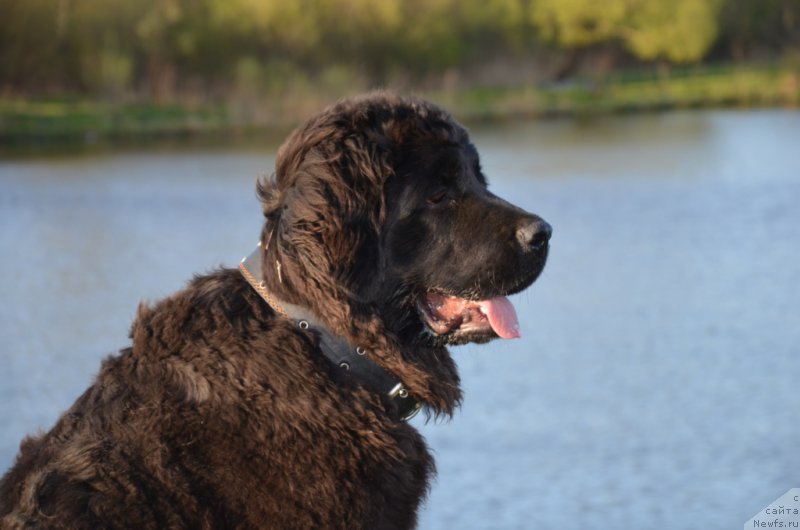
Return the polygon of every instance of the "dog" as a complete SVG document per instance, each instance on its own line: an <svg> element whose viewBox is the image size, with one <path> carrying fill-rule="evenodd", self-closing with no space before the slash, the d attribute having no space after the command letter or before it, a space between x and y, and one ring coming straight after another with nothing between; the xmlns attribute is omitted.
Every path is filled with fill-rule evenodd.
<svg viewBox="0 0 800 530"><path fill-rule="evenodd" d="M47 433L23 440L16 462L0 481L0 526L4 528L110 528L407 529L416 527L417 511L435 467L421 435L406 421L421 409L434 416L451 416L462 398L456 366L447 349L451 345L519 337L519 322L507 296L525 289L540 275L547 257L551 228L545 221L489 193L476 150L465 131L447 112L426 101L380 92L338 102L295 130L279 149L274 174L256 183L265 220L256 250L238 266L194 278L185 289L151 306L140 305L130 332L131 345L105 360L94 382Z"/></svg>

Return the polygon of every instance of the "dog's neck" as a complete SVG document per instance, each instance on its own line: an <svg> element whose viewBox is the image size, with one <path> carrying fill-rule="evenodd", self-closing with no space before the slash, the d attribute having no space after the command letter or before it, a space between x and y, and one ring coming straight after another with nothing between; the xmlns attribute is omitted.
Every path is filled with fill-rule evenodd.
<svg viewBox="0 0 800 530"><path fill-rule="evenodd" d="M402 421L408 421L417 414L422 404L412 397L405 388L402 382L387 372L377 364L368 358L367 348L352 345L344 338L334 334L308 309L282 301L269 292L263 279L263 252L260 242L258 248L240 262L239 268L246 280L276 313L294 322L295 326L303 332L316 334L319 340L318 345L319 349L324 355L345 377L350 378L367 389L382 395L392 404L393 414Z"/></svg>

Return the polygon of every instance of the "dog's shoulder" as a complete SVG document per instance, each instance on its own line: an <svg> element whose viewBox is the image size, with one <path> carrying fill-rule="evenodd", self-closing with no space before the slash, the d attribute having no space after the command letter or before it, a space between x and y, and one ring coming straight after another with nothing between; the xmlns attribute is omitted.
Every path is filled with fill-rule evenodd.
<svg viewBox="0 0 800 530"><path fill-rule="evenodd" d="M414 509L425 491L434 465L419 434L409 425L388 420L379 400L364 390L335 382L312 337L272 310L235 270L224 269L194 278L185 288L153 304L141 306L131 329L132 345L105 359L95 381L47 434L27 440L16 463L0 484L0 525L37 525L55 518L97 528L112 520L131 528L200 527L204 521L264 528L361 528L388 517L399 527L413 527ZM347 488L341 489L340 477L348 477ZM285 501L290 490L295 492L289 505Z"/></svg>

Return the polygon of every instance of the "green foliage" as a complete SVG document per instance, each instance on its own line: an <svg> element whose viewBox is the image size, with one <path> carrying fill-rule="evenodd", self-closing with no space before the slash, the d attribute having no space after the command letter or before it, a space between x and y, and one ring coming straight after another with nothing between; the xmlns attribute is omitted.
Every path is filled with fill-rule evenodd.
<svg viewBox="0 0 800 530"><path fill-rule="evenodd" d="M608 0L601 2L593 0L536 0L531 10L532 21L540 31L542 37L559 46L570 48L583 47L606 42L619 42L637 57L646 60L665 58L674 63L695 62L703 58L714 42L718 33L718 14L721 0L648 0Z"/></svg>
<svg viewBox="0 0 800 530"><path fill-rule="evenodd" d="M249 0L0 0L0 91L5 94L81 93L121 99L175 100L178 95L192 94L207 100L223 100L231 94L265 92L266 97L309 88L339 94L350 81L363 87L401 80L416 82L504 56L542 56L556 49L578 50L599 47L621 50L639 60L689 64L703 59L710 51L740 59L763 48L774 54L800 49L800 0Z"/></svg>
<svg viewBox="0 0 800 530"><path fill-rule="evenodd" d="M543 38L559 46L570 48L586 46L619 38L632 0L608 0L604 1L588 0L536 0L531 9L531 18Z"/></svg>
<svg viewBox="0 0 800 530"><path fill-rule="evenodd" d="M637 9L630 12L629 21L622 34L626 46L638 57L648 60L664 57L675 63L695 62L703 58L717 37L718 29L718 15L720 0L673 0L669 3L657 2L645 2Z"/></svg>

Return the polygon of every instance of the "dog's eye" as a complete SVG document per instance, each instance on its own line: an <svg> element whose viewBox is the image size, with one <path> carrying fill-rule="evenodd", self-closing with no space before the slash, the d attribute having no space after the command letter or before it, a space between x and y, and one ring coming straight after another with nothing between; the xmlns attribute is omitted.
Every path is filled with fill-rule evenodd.
<svg viewBox="0 0 800 530"><path fill-rule="evenodd" d="M447 196L446 190L441 190L428 197L427 202L432 205L440 204Z"/></svg>

